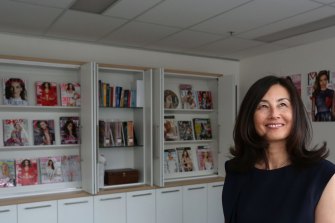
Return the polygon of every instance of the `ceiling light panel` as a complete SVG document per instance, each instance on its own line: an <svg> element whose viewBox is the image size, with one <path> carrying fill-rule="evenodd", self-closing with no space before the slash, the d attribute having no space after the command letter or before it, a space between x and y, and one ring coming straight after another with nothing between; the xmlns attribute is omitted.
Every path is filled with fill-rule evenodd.
<svg viewBox="0 0 335 223"><path fill-rule="evenodd" d="M102 13L114 4L120 0L81 0L77 0L70 8L70 9L80 11L93 13L100 14Z"/></svg>

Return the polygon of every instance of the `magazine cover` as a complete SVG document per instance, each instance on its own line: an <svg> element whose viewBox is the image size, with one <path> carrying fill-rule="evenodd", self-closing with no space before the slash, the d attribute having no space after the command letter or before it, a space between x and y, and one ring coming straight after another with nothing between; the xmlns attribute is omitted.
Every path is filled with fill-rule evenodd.
<svg viewBox="0 0 335 223"><path fill-rule="evenodd" d="M80 142L80 140L79 117L60 117L60 130L61 144L79 144Z"/></svg>
<svg viewBox="0 0 335 223"><path fill-rule="evenodd" d="M177 95L176 94L176 93L171 90L165 90L164 93L164 108L169 109L173 109L177 108L179 104L179 100Z"/></svg>
<svg viewBox="0 0 335 223"><path fill-rule="evenodd" d="M333 105L334 91L335 75L328 70L320 70L315 77L315 72L310 72L308 75L308 82L307 91L309 102L306 106L307 111L310 113L311 119L312 121L321 122L335 121L335 117L333 114L334 103Z"/></svg>
<svg viewBox="0 0 335 223"><path fill-rule="evenodd" d="M54 120L33 120L33 129L34 145L54 145L55 143L55 127Z"/></svg>
<svg viewBox="0 0 335 223"><path fill-rule="evenodd" d="M192 158L192 156L191 147L178 147L180 148L176 148L176 152L177 151L180 168L180 172L185 172L194 171L194 164Z"/></svg>
<svg viewBox="0 0 335 223"><path fill-rule="evenodd" d="M176 149L165 149L164 152L164 173L169 174L170 174L174 173L179 172L179 166L177 154Z"/></svg>
<svg viewBox="0 0 335 223"><path fill-rule="evenodd" d="M198 166L199 170L212 170L214 167L213 159L212 154L212 152L209 147L205 146L199 146L198 145L197 150Z"/></svg>
<svg viewBox="0 0 335 223"><path fill-rule="evenodd" d="M178 140L177 126L176 123L174 116L165 116L164 119L164 140L167 141L174 141Z"/></svg>
<svg viewBox="0 0 335 223"><path fill-rule="evenodd" d="M13 160L0 160L0 165L1 169L0 176L0 188L3 187L13 187L16 185L15 172L15 161Z"/></svg>
<svg viewBox="0 0 335 223"><path fill-rule="evenodd" d="M64 182L68 182L81 181L81 175L80 156L78 155L71 155L67 156L62 156L61 163L63 179Z"/></svg>
<svg viewBox="0 0 335 223"><path fill-rule="evenodd" d="M27 90L26 86L27 86L26 81L25 79L17 78L4 78L3 81L3 104L7 105L11 105L24 106L28 105Z"/></svg>
<svg viewBox="0 0 335 223"><path fill-rule="evenodd" d="M286 76L291 79L300 96L301 96L301 74L293 74Z"/></svg>
<svg viewBox="0 0 335 223"><path fill-rule="evenodd" d="M57 94L57 84L54 82L47 82L37 81L36 84L36 104L40 106L56 106L58 105Z"/></svg>
<svg viewBox="0 0 335 223"><path fill-rule="evenodd" d="M4 119L3 122L3 136L4 146L29 146L28 123L27 119Z"/></svg>
<svg viewBox="0 0 335 223"><path fill-rule="evenodd" d="M210 119L206 118L194 118L193 121L195 137L196 140L207 140L212 139L212 132L211 128Z"/></svg>
<svg viewBox="0 0 335 223"><path fill-rule="evenodd" d="M192 85L188 84L181 84L179 85L181 101L182 109L194 109L198 108L197 97L197 92L192 90Z"/></svg>
<svg viewBox="0 0 335 223"><path fill-rule="evenodd" d="M35 185L39 183L38 178L39 180L38 164L38 160L36 159L17 159L16 162L16 180L17 186Z"/></svg>
<svg viewBox="0 0 335 223"><path fill-rule="evenodd" d="M53 183L61 182L63 181L63 177L61 169L61 156L55 156L51 157L43 157L39 158L39 166L41 182L42 184Z"/></svg>
<svg viewBox="0 0 335 223"><path fill-rule="evenodd" d="M178 121L178 127L179 139L182 140L194 140L192 124L192 121L188 121L188 120L186 121Z"/></svg>
<svg viewBox="0 0 335 223"><path fill-rule="evenodd" d="M81 95L80 90L80 84L76 82L68 83L62 83L60 84L61 98L61 106L80 106Z"/></svg>
<svg viewBox="0 0 335 223"><path fill-rule="evenodd" d="M212 96L211 91L200 91L196 92L198 93L198 99L199 109L213 109L212 100Z"/></svg>

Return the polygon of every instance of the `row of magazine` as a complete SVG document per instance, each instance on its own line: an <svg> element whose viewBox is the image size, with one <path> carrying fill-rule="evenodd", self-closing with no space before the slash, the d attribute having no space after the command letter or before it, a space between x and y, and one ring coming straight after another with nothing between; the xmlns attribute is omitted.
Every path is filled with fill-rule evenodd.
<svg viewBox="0 0 335 223"><path fill-rule="evenodd" d="M22 119L3 119L3 140L4 146L29 146L29 134L28 119ZM33 134L33 145L54 145L56 140L55 139L55 120L32 120ZM60 129L60 139L61 144L79 144L80 142L79 121L79 117L59 117Z"/></svg>
<svg viewBox="0 0 335 223"><path fill-rule="evenodd" d="M164 119L164 140L166 141L189 140L211 140L212 138L212 132L211 123L209 118L195 118L191 120L176 120L174 115L170 116L165 116Z"/></svg>
<svg viewBox="0 0 335 223"><path fill-rule="evenodd" d="M42 184L56 183L65 182L70 182L81 181L80 155L70 155L68 156L56 156L48 157L30 158L18 159L0 160L0 165L1 169L0 176L0 187L7 187L22 186Z"/></svg>
<svg viewBox="0 0 335 223"><path fill-rule="evenodd" d="M212 91L198 90L193 90L193 89L192 85L188 84L181 84L179 85L180 93L181 109L213 109L212 95ZM178 108L179 104L179 99L176 93L171 90L168 89L164 91L164 108L171 109L173 109Z"/></svg>
<svg viewBox="0 0 335 223"><path fill-rule="evenodd" d="M35 83L35 87L36 105L39 106L59 106L57 105L76 107L80 106L81 93L80 90L80 83L74 82L59 83L48 81L38 81ZM3 78L3 104L8 105L14 105L23 106L28 105L33 103L29 102L27 92L28 92L27 81L26 79L18 78ZM59 90L60 92L60 97L59 95ZM61 99L59 103L59 98Z"/></svg>
<svg viewBox="0 0 335 223"><path fill-rule="evenodd" d="M213 170L214 168L213 155L211 149L207 146L197 146L196 148L186 147L181 147L166 149L164 151L164 174L171 174L181 172L200 171L209 170Z"/></svg>
<svg viewBox="0 0 335 223"><path fill-rule="evenodd" d="M137 144L136 138L135 137L134 126L134 122L132 121L109 121L99 120L99 146L102 147L124 146L133 146Z"/></svg>

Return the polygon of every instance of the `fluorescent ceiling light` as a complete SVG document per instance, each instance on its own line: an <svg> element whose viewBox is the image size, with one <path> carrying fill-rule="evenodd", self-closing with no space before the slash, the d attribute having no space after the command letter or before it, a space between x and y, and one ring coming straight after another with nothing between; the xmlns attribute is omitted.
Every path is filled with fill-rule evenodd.
<svg viewBox="0 0 335 223"><path fill-rule="evenodd" d="M263 42L270 43L285 39L303 34L333 26L335 25L335 16L331 16L326 18L298 26L287 29L281 31L266 35L255 38L254 40Z"/></svg>
<svg viewBox="0 0 335 223"><path fill-rule="evenodd" d="M88 12L92 13L101 14L106 10L112 5L119 1L120 0L77 0L70 8L70 9L80 11Z"/></svg>

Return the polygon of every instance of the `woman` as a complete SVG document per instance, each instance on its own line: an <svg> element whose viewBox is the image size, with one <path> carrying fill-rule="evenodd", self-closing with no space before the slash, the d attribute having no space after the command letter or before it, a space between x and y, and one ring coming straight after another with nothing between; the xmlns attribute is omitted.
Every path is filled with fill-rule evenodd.
<svg viewBox="0 0 335 223"><path fill-rule="evenodd" d="M328 88L329 78L329 72L325 70L323 70L318 73L314 85L314 90L312 96L312 112L311 110L312 116L312 120L315 121L335 121L335 95L334 97L335 91L333 90ZM315 115L315 107L317 111Z"/></svg>
<svg viewBox="0 0 335 223"><path fill-rule="evenodd" d="M27 91L25 87L25 83L22 79L16 78L9 78L5 83L5 91L4 104L11 105L28 105L27 96Z"/></svg>
<svg viewBox="0 0 335 223"><path fill-rule="evenodd" d="M39 101L38 104L40 104L44 106L56 106L58 102L57 101L57 89L54 85L53 87L51 82L43 82L41 86L41 94L39 99L37 100Z"/></svg>
<svg viewBox="0 0 335 223"><path fill-rule="evenodd" d="M39 132L38 130L38 135L35 136L34 144L37 145L52 145L54 144L55 136L53 130L54 129L51 129L48 123L48 121L43 120L39 120L36 125L37 125Z"/></svg>
<svg viewBox="0 0 335 223"><path fill-rule="evenodd" d="M222 195L222 202L226 223L242 223L246 222L269 223L284 223L326 223L335 221L335 165L324 159L328 154L326 143L309 151L309 145L312 135L310 123L304 106L292 82L287 79L273 76L268 76L259 80L250 87L241 105L234 129L234 137L235 147L230 150L234 158L226 162L226 177Z"/></svg>
<svg viewBox="0 0 335 223"><path fill-rule="evenodd" d="M186 172L191 171L193 171L193 163L191 158L187 149L185 148L182 153L181 162L182 167L182 171Z"/></svg>
<svg viewBox="0 0 335 223"><path fill-rule="evenodd" d="M32 161L28 159L24 159L21 163L21 172L18 177L19 178L19 182L17 182L23 186L28 185L33 185L38 183L36 167L33 167Z"/></svg>
<svg viewBox="0 0 335 223"><path fill-rule="evenodd" d="M63 134L62 139L61 143L64 144L76 144L78 143L77 128L77 127L73 120L69 119L70 120L67 120L63 127L64 136Z"/></svg>
<svg viewBox="0 0 335 223"><path fill-rule="evenodd" d="M11 134L10 138L7 139L4 144L6 146L24 146L24 141L22 135L22 127L20 123L18 122L13 122L13 127L14 127L12 131L11 130Z"/></svg>

